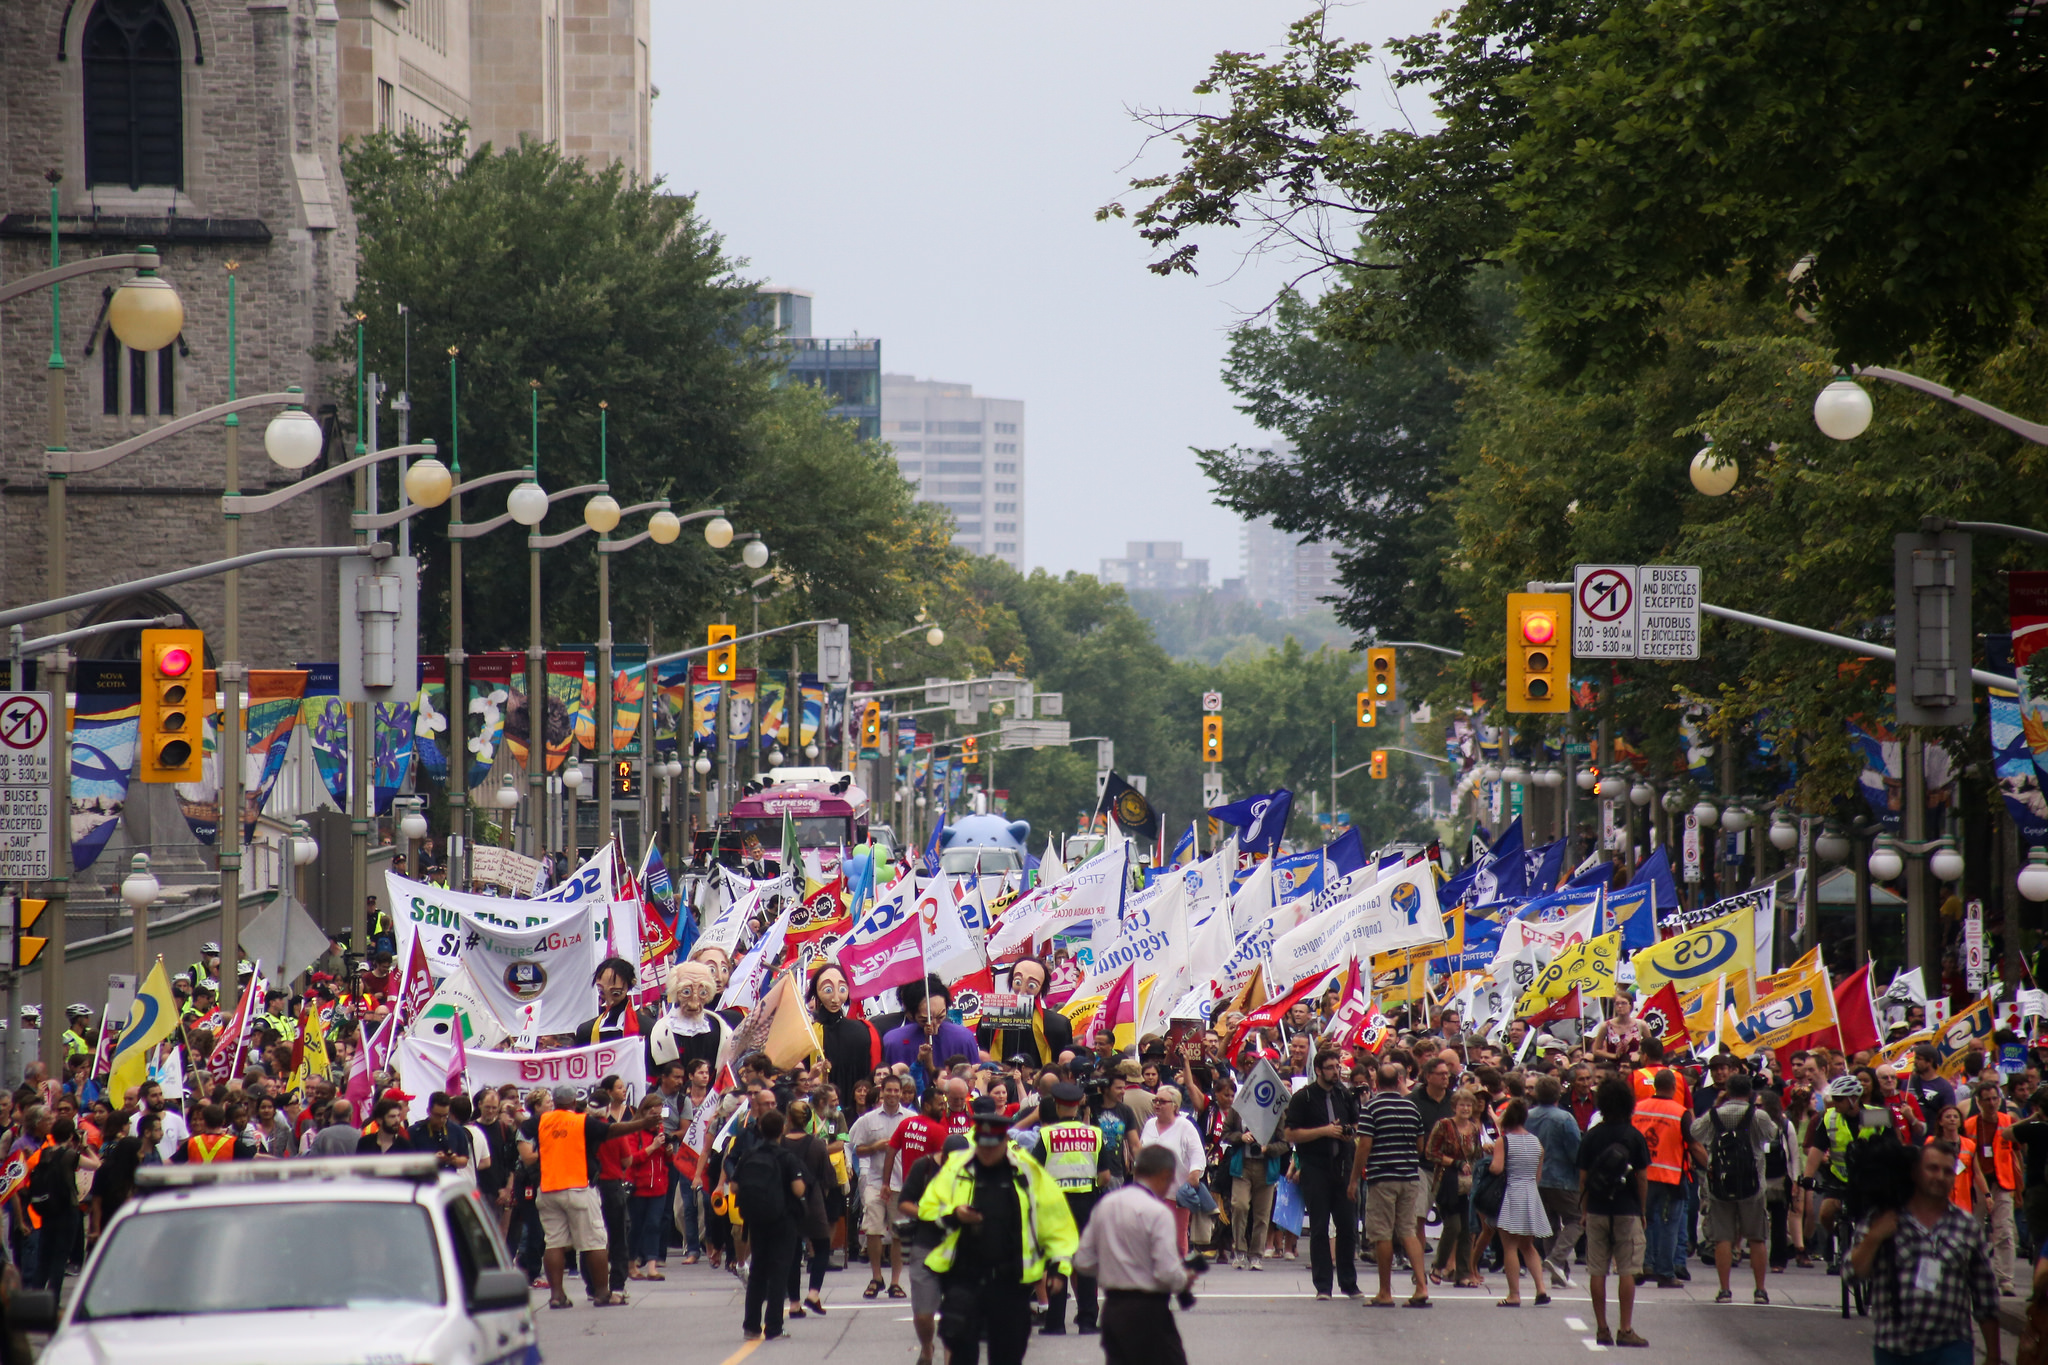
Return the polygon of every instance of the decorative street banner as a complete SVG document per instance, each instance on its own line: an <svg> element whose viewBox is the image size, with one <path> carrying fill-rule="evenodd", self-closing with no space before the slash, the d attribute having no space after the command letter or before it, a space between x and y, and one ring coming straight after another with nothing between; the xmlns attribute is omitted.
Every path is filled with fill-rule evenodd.
<svg viewBox="0 0 2048 1365"><path fill-rule="evenodd" d="M625 1081L629 1110L645 1095L644 1039L630 1036L621 1040L544 1053L499 1052L466 1048L466 1083L470 1090L515 1084L523 1091L569 1084L585 1096L603 1079L614 1075ZM412 1096L408 1110L414 1122L427 1117L430 1093L444 1090L454 1053L453 1044L407 1035L392 1050L403 1092Z"/></svg>
<svg viewBox="0 0 2048 1365"><path fill-rule="evenodd" d="M581 650L551 650L543 655L544 696L538 709L544 719L540 731L544 745L544 769L548 772L559 770L575 740L574 715L582 697L584 656ZM504 685L508 695L504 719L504 741L515 764L522 769L526 766L532 713L526 695L527 676L522 666Z"/></svg>
<svg viewBox="0 0 2048 1365"><path fill-rule="evenodd" d="M804 747L818 742L826 705L826 691L814 674L802 674L800 684L800 709L797 744Z"/></svg>
<svg viewBox="0 0 2048 1365"><path fill-rule="evenodd" d="M349 743L348 708L338 697L338 663L311 663L298 665L308 675L301 707L301 723L305 728L317 771L330 797L338 809L346 811L349 775Z"/></svg>
<svg viewBox="0 0 2048 1365"><path fill-rule="evenodd" d="M81 872L95 861L121 821L131 772L136 766L139 735L141 668L139 661L79 660L76 665L74 710L69 757L70 785L70 842L74 869Z"/></svg>
<svg viewBox="0 0 2048 1365"><path fill-rule="evenodd" d="M446 655L421 657L422 681L415 700L413 731L414 750L425 775L435 783L445 785L449 770L445 736L448 729L448 676Z"/></svg>
<svg viewBox="0 0 2048 1365"><path fill-rule="evenodd" d="M465 663L466 711L467 787L474 788L485 782L496 759L511 698L510 681L516 675L523 676L524 657L510 650L470 655Z"/></svg>
<svg viewBox="0 0 2048 1365"><path fill-rule="evenodd" d="M758 690L757 709L759 714L760 746L764 752L778 745L790 746L786 731L788 719L787 697L788 689L786 670L761 670L758 675Z"/></svg>
<svg viewBox="0 0 2048 1365"><path fill-rule="evenodd" d="M691 734L694 747L710 748L716 746L721 684L696 683L691 686Z"/></svg>
<svg viewBox="0 0 2048 1365"><path fill-rule="evenodd" d="M202 844L211 845L217 841L219 807L219 769L217 717L210 712L204 717L202 777L198 783L176 783L174 789L180 810L196 840ZM205 691L209 697L214 693L213 672L207 671Z"/></svg>
<svg viewBox="0 0 2048 1365"><path fill-rule="evenodd" d="M380 815L388 812L395 796L403 787L413 764L414 710L410 702L373 702L373 729L374 743L372 773L375 812Z"/></svg>
<svg viewBox="0 0 2048 1365"><path fill-rule="evenodd" d="M290 746L290 739L300 715L307 676L305 670L249 670L244 777L245 801L243 843L252 841L257 818L277 780Z"/></svg>
<svg viewBox="0 0 2048 1365"><path fill-rule="evenodd" d="M645 673L649 649L645 643L615 643L613 647L613 729L612 746L616 757L633 758L640 756L640 733L643 707L646 701Z"/></svg>

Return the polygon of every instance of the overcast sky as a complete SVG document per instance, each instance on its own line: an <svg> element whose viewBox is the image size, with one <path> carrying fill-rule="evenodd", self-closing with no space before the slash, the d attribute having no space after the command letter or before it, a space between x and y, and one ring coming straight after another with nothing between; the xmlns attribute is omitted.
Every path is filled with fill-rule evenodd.
<svg viewBox="0 0 2048 1365"><path fill-rule="evenodd" d="M1309 0L1174 0L1173 4L797 3L655 0L653 168L675 189L700 194L700 208L755 277L815 291L814 334L881 337L885 371L973 384L976 393L1026 402L1026 567L1093 572L1129 540L1183 540L1188 555L1209 558L1211 583L1240 572L1239 520L1215 504L1189 448L1264 441L1219 377L1231 326L1268 302L1286 271L1275 261L1241 268L1228 240L1204 240L1205 274L1162 279L1143 269L1149 255L1128 222L1095 223L1092 211L1122 194L1144 139L1130 108L1193 106L1192 88L1219 49L1278 52L1288 24L1311 8ZM1378 0L1333 11L1344 36L1378 41L1425 28L1443 0ZM1399 117L1379 73L1368 74L1360 105L1376 125Z"/></svg>

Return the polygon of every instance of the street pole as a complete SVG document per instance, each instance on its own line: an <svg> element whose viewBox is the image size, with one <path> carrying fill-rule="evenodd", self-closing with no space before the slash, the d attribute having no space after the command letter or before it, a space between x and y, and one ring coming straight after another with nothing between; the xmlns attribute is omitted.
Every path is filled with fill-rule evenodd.
<svg viewBox="0 0 2048 1365"><path fill-rule="evenodd" d="M640 831L643 859L647 845L656 842L656 799L654 794L655 746L654 710L657 699L653 665L643 662L642 699L639 732L640 765ZM654 654L653 624L651 618L649 622L646 658L651 660Z"/></svg>
<svg viewBox="0 0 2048 1365"><path fill-rule="evenodd" d="M239 904L242 839L241 786L245 736L242 718L242 690L246 673L239 657L239 569L224 573L224 656L218 670L222 696L221 724L218 744L220 816L216 826L217 871L221 897L220 939L225 964L239 965ZM237 395L237 261L224 263L227 274L227 367L228 399L233 402ZM231 412L225 418L225 492L239 501L241 476L239 456L239 414ZM232 560L241 553L240 516L231 503L223 509L225 557Z"/></svg>
<svg viewBox="0 0 2048 1365"><path fill-rule="evenodd" d="M450 561L450 640L448 653L450 762L448 789L450 831L458 836L459 853L451 849L448 861L449 885L459 891L470 887L466 871L473 831L471 826L466 739L466 656L463 645L463 540L452 532L448 541ZM459 457L458 382L458 347L449 347L451 489L451 531L462 524L461 474Z"/></svg>
<svg viewBox="0 0 2048 1365"><path fill-rule="evenodd" d="M1925 967L1931 969L1938 967L1939 953L1930 953L1929 877L1926 858L1923 854L1906 859L1907 902L1905 955L1907 968ZM1922 743L1917 728L1903 727L1899 730L1904 791L1903 840L1909 844L1921 844L1927 837Z"/></svg>
<svg viewBox="0 0 2048 1365"><path fill-rule="evenodd" d="M43 952L43 1022L39 1035L47 1075L61 1080L63 1056L61 1037L64 1001L68 883L74 869L70 842L69 775L71 744L68 698L69 650L60 646L45 667L60 733L52 780L57 835L45 916L50 923ZM52 284L52 343L47 362L48 424L46 456L68 449L65 365L61 350L61 284ZM62 473L48 474L46 546L49 595L54 600L66 596L66 476ZM47 172L50 185L50 263L53 270L62 263L59 235L59 172ZM21 1025L17 1018L7 1021L10 1032ZM18 673L12 685L22 686Z"/></svg>
<svg viewBox="0 0 2048 1365"><path fill-rule="evenodd" d="M367 915L369 834L369 754L371 742L371 708L367 702L350 702L350 785L352 902L350 907L352 934L351 945L359 954L368 952L370 927ZM367 314L355 313L357 328L357 456L369 455L374 445L373 419L365 401L364 339L363 324ZM360 513L374 512L366 469L358 471L355 478L356 510ZM368 531L357 532L359 543L367 538ZM343 602L339 609L351 610L353 605Z"/></svg>
<svg viewBox="0 0 2048 1365"><path fill-rule="evenodd" d="M613 642L609 587L609 555L604 548L609 532L599 532L599 617L596 737L597 743L597 832L594 844L600 847L613 837L613 778L614 751L612 726L614 709ZM600 482L608 484L608 401L600 400ZM570 802L569 841L572 851L578 846L573 794Z"/></svg>
<svg viewBox="0 0 2048 1365"><path fill-rule="evenodd" d="M529 633L527 691L528 766L530 854L538 859L545 853L544 783L545 718L546 714L541 637L541 587L539 550L529 547ZM530 412L533 479L538 484L538 379L530 381Z"/></svg>

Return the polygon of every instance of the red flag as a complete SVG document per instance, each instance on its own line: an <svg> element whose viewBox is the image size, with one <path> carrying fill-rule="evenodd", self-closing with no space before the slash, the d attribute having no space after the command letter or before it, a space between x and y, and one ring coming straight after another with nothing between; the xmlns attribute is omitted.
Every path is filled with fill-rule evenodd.
<svg viewBox="0 0 2048 1365"><path fill-rule="evenodd" d="M921 916L910 915L896 928L866 943L841 945L838 960L847 977L850 997L857 1000L874 996L894 987L923 979L926 973L921 943Z"/></svg>
<svg viewBox="0 0 2048 1365"><path fill-rule="evenodd" d="M1843 979L1834 988L1835 1005L1842 1050L1848 1054L1881 1046L1882 1036L1876 1020L1870 989L1870 964L1863 967Z"/></svg>
<svg viewBox="0 0 2048 1365"><path fill-rule="evenodd" d="M208 1058L208 1069L214 1079L223 1083L231 1078L248 1038L250 1025L255 1013L255 1003L260 995L260 963L258 963L234 1010Z"/></svg>
<svg viewBox="0 0 2048 1365"><path fill-rule="evenodd" d="M1127 1045L1125 1039L1115 1037L1116 1031L1121 1029L1134 1034L1138 1014L1136 995L1136 966L1134 961L1113 984L1096 1019L1096 1028L1108 1026L1119 1049ZM1132 1035L1128 1043L1134 1045L1136 1040Z"/></svg>
<svg viewBox="0 0 2048 1365"><path fill-rule="evenodd" d="M1639 1008L1637 1016L1645 1029L1658 1037L1667 1049L1689 1046L1690 1036L1686 1027L1682 999L1674 983L1668 980Z"/></svg>
<svg viewBox="0 0 2048 1365"><path fill-rule="evenodd" d="M1237 1033L1231 1038L1229 1049L1232 1053L1249 1030L1276 1027L1294 1004L1309 997L1326 978L1327 973L1315 973L1301 981L1283 996L1270 1001L1247 1014Z"/></svg>
<svg viewBox="0 0 2048 1365"><path fill-rule="evenodd" d="M1361 970L1356 957L1349 959L1339 1003L1322 1032L1323 1037L1351 1039L1361 1027L1368 1025L1374 1012L1370 988L1370 973Z"/></svg>
<svg viewBox="0 0 2048 1365"><path fill-rule="evenodd" d="M420 935L414 934L409 959L401 989L400 1009L394 1011L409 1019L421 1016L433 998L435 986Z"/></svg>
<svg viewBox="0 0 2048 1365"><path fill-rule="evenodd" d="M1531 1028L1540 1028L1564 1019L1577 1019L1583 1015L1583 1007L1580 987L1575 985L1568 994L1526 1019Z"/></svg>

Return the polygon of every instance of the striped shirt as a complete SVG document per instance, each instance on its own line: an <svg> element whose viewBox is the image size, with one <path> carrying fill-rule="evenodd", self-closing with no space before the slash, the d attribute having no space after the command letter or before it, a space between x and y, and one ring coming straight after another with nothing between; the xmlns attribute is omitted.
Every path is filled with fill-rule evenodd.
<svg viewBox="0 0 2048 1365"><path fill-rule="evenodd" d="M1364 1178L1368 1184L1416 1179L1420 1172L1421 1117L1415 1103L1407 1097L1390 1091L1382 1091L1374 1094L1361 1110L1358 1125L1359 1136L1371 1138L1371 1147L1367 1155Z"/></svg>

